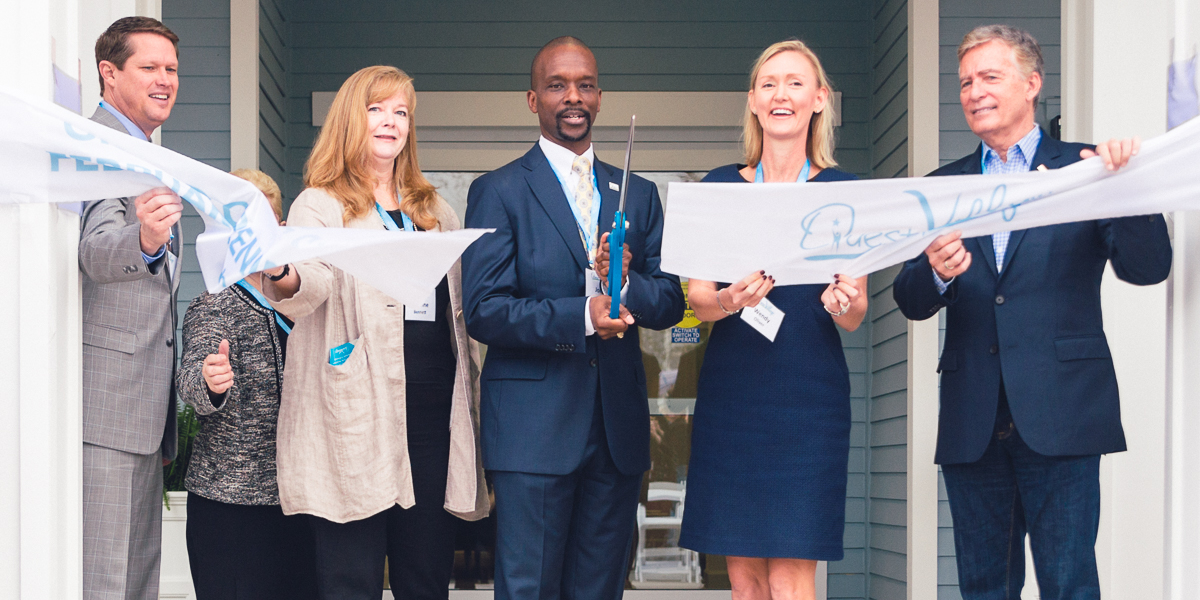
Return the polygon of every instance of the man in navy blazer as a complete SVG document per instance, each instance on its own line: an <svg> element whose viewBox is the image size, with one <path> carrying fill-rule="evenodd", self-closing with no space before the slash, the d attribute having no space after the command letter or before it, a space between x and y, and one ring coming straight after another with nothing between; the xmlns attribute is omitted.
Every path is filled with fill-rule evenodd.
<svg viewBox="0 0 1200 600"><path fill-rule="evenodd" d="M626 267L620 319L609 319L612 289L601 293L598 282L607 272L607 255L602 249L617 210L622 171L595 159L590 134L601 96L595 57L581 41L569 37L552 40L534 57L528 103L539 119L542 137L525 156L476 180L469 190L466 227L496 229L472 245L462 257L466 320L469 334L489 347L482 375L481 433L485 468L490 471L495 489L497 526L495 596L499 599L617 599L623 592L642 476L649 467L649 414L638 328L665 329L681 320L685 303L678 278L659 270L663 214L655 185L631 175L627 200Z"/></svg>
<svg viewBox="0 0 1200 600"><path fill-rule="evenodd" d="M1125 450L1116 377L1102 323L1100 288L1105 266L1110 260L1119 279L1144 286L1163 281L1169 275L1172 249L1161 214L1063 224L965 239L954 233L939 237L917 258L907 262L894 281L893 296L906 318L924 320L947 308L945 342L938 369L941 374L941 402L936 460L942 467L954 525L960 590L964 599L1018 599L1024 582L1024 539L1029 534L1041 598L1100 598L1094 547L1100 512L1099 455ZM1137 140L1112 141L1098 147L1056 141L1034 124L1034 110L1042 81L1042 56L1037 42L1026 32L1005 25L982 26L967 34L958 49L961 104L968 124L983 143L974 153L932 172L934 176L1056 169L1099 154L1110 171L1122 167L1137 150Z"/></svg>

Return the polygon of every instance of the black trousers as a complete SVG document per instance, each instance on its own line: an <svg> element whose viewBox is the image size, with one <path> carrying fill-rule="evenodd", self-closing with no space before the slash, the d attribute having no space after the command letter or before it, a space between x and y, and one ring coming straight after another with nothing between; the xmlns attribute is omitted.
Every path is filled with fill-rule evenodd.
<svg viewBox="0 0 1200 600"><path fill-rule="evenodd" d="M456 518L444 509L449 457L449 400L452 389L421 389L410 383L408 395L408 444L415 499L415 505L405 510L397 505L370 517L342 524L314 516L309 517L315 540L317 563L316 572L319 597L325 600L377 600L382 596L386 555L391 590L396 600L447 600L453 565Z"/></svg>
<svg viewBox="0 0 1200 600"><path fill-rule="evenodd" d="M274 600L280 598L303 600L316 598L316 585L313 576L314 554L312 536L306 519L301 516L285 516L279 505L259 506L228 504L208 499L192 492L188 498L186 539L190 566L197 600Z"/></svg>

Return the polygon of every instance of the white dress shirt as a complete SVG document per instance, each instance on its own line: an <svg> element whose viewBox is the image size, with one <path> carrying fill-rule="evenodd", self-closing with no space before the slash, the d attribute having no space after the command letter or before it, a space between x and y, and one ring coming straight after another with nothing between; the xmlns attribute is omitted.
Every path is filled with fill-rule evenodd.
<svg viewBox="0 0 1200 600"><path fill-rule="evenodd" d="M565 178L564 187L571 190L577 189L581 175L572 171L572 166L577 156L584 156L592 166L593 177L595 176L596 164L593 145L590 145L582 155L577 155L572 151L548 139L544 136L541 136L538 143L540 148L559 178ZM585 325L585 336L590 336L596 333L589 308L590 304L590 299L585 305L584 321ZM566 197L567 202L574 203L574 197ZM627 282L621 291L622 297L627 289ZM595 190L595 194L599 195L599 190Z"/></svg>

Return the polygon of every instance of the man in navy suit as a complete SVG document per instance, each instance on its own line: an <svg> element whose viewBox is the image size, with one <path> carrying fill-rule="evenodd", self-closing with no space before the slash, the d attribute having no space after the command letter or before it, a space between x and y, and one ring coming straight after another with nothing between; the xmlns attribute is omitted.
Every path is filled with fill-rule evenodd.
<svg viewBox="0 0 1200 600"><path fill-rule="evenodd" d="M921 256L906 263L894 281L893 296L906 318L928 319L947 307L945 342L938 369L941 374L941 403L936 460L942 467L954 525L960 591L965 599L1018 599L1024 583L1024 539L1029 536L1042 599L1100 598L1095 552L1100 510L1099 455L1125 450L1116 377L1102 325L1100 287L1106 264L1110 261L1119 279L1144 286L1164 281L1171 268L1171 246L1161 214L1063 224L966 239L954 233L938 237ZM1138 140L1114 140L1097 147L1056 141L1034 124L1034 109L1041 89L1043 65L1039 45L1028 33L1002 24L973 29L958 48L960 99L968 125L983 143L974 153L934 171L931 175L987 174L1058 168L1099 154L1110 171L1122 167L1137 150Z"/></svg>
<svg viewBox="0 0 1200 600"><path fill-rule="evenodd" d="M663 215L655 185L635 175L629 178L624 280L619 319L609 319L612 290L600 289L607 270L606 237L617 209L622 171L595 159L590 128L601 105L595 56L580 40L568 37L551 40L534 58L527 104L540 120L541 138L525 156L476 180L469 190L466 227L496 229L472 245L462 257L466 318L469 334L489 347L482 375L481 432L484 462L495 486L497 526L495 595L499 599L617 599L623 591L642 475L649 467L649 414L638 328L665 329L681 320L685 304L678 279L659 270Z"/></svg>

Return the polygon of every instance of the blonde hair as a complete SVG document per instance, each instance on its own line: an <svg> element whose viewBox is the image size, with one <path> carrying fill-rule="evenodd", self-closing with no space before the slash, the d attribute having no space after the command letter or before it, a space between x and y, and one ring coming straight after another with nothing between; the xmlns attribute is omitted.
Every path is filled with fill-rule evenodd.
<svg viewBox="0 0 1200 600"><path fill-rule="evenodd" d="M833 156L835 141L833 125L832 102L833 91L829 80L818 58L807 45L797 39L789 39L772 45L765 49L755 62L751 71L749 91L753 91L760 71L764 64L773 57L784 52L795 52L800 54L810 62L817 76L817 86L827 90L828 96L825 108L820 112L813 114L810 120L806 144L806 154L813 165L823 169L838 165ZM752 112L748 99L744 114L743 135L742 135L746 164L752 167L756 167L762 158L763 130L757 116Z"/></svg>
<svg viewBox="0 0 1200 600"><path fill-rule="evenodd" d="M282 197L281 190L275 181L268 175L260 170L250 169L238 169L230 172L230 174L237 177L245 180L251 183L261 191L267 198L278 220L283 221Z"/></svg>
<svg viewBox="0 0 1200 600"><path fill-rule="evenodd" d="M400 208L424 229L435 229L438 223L434 210L437 197L434 186L423 176L418 165L415 126L416 101L412 78L393 66L371 66L356 72L343 83L332 104L305 167L304 182L305 187L324 188L344 205L343 220L347 221L365 216L375 206L374 189L376 181L368 166L371 150L367 116L367 107L402 92L408 105L409 130L406 142L393 167L393 181L400 194Z"/></svg>

